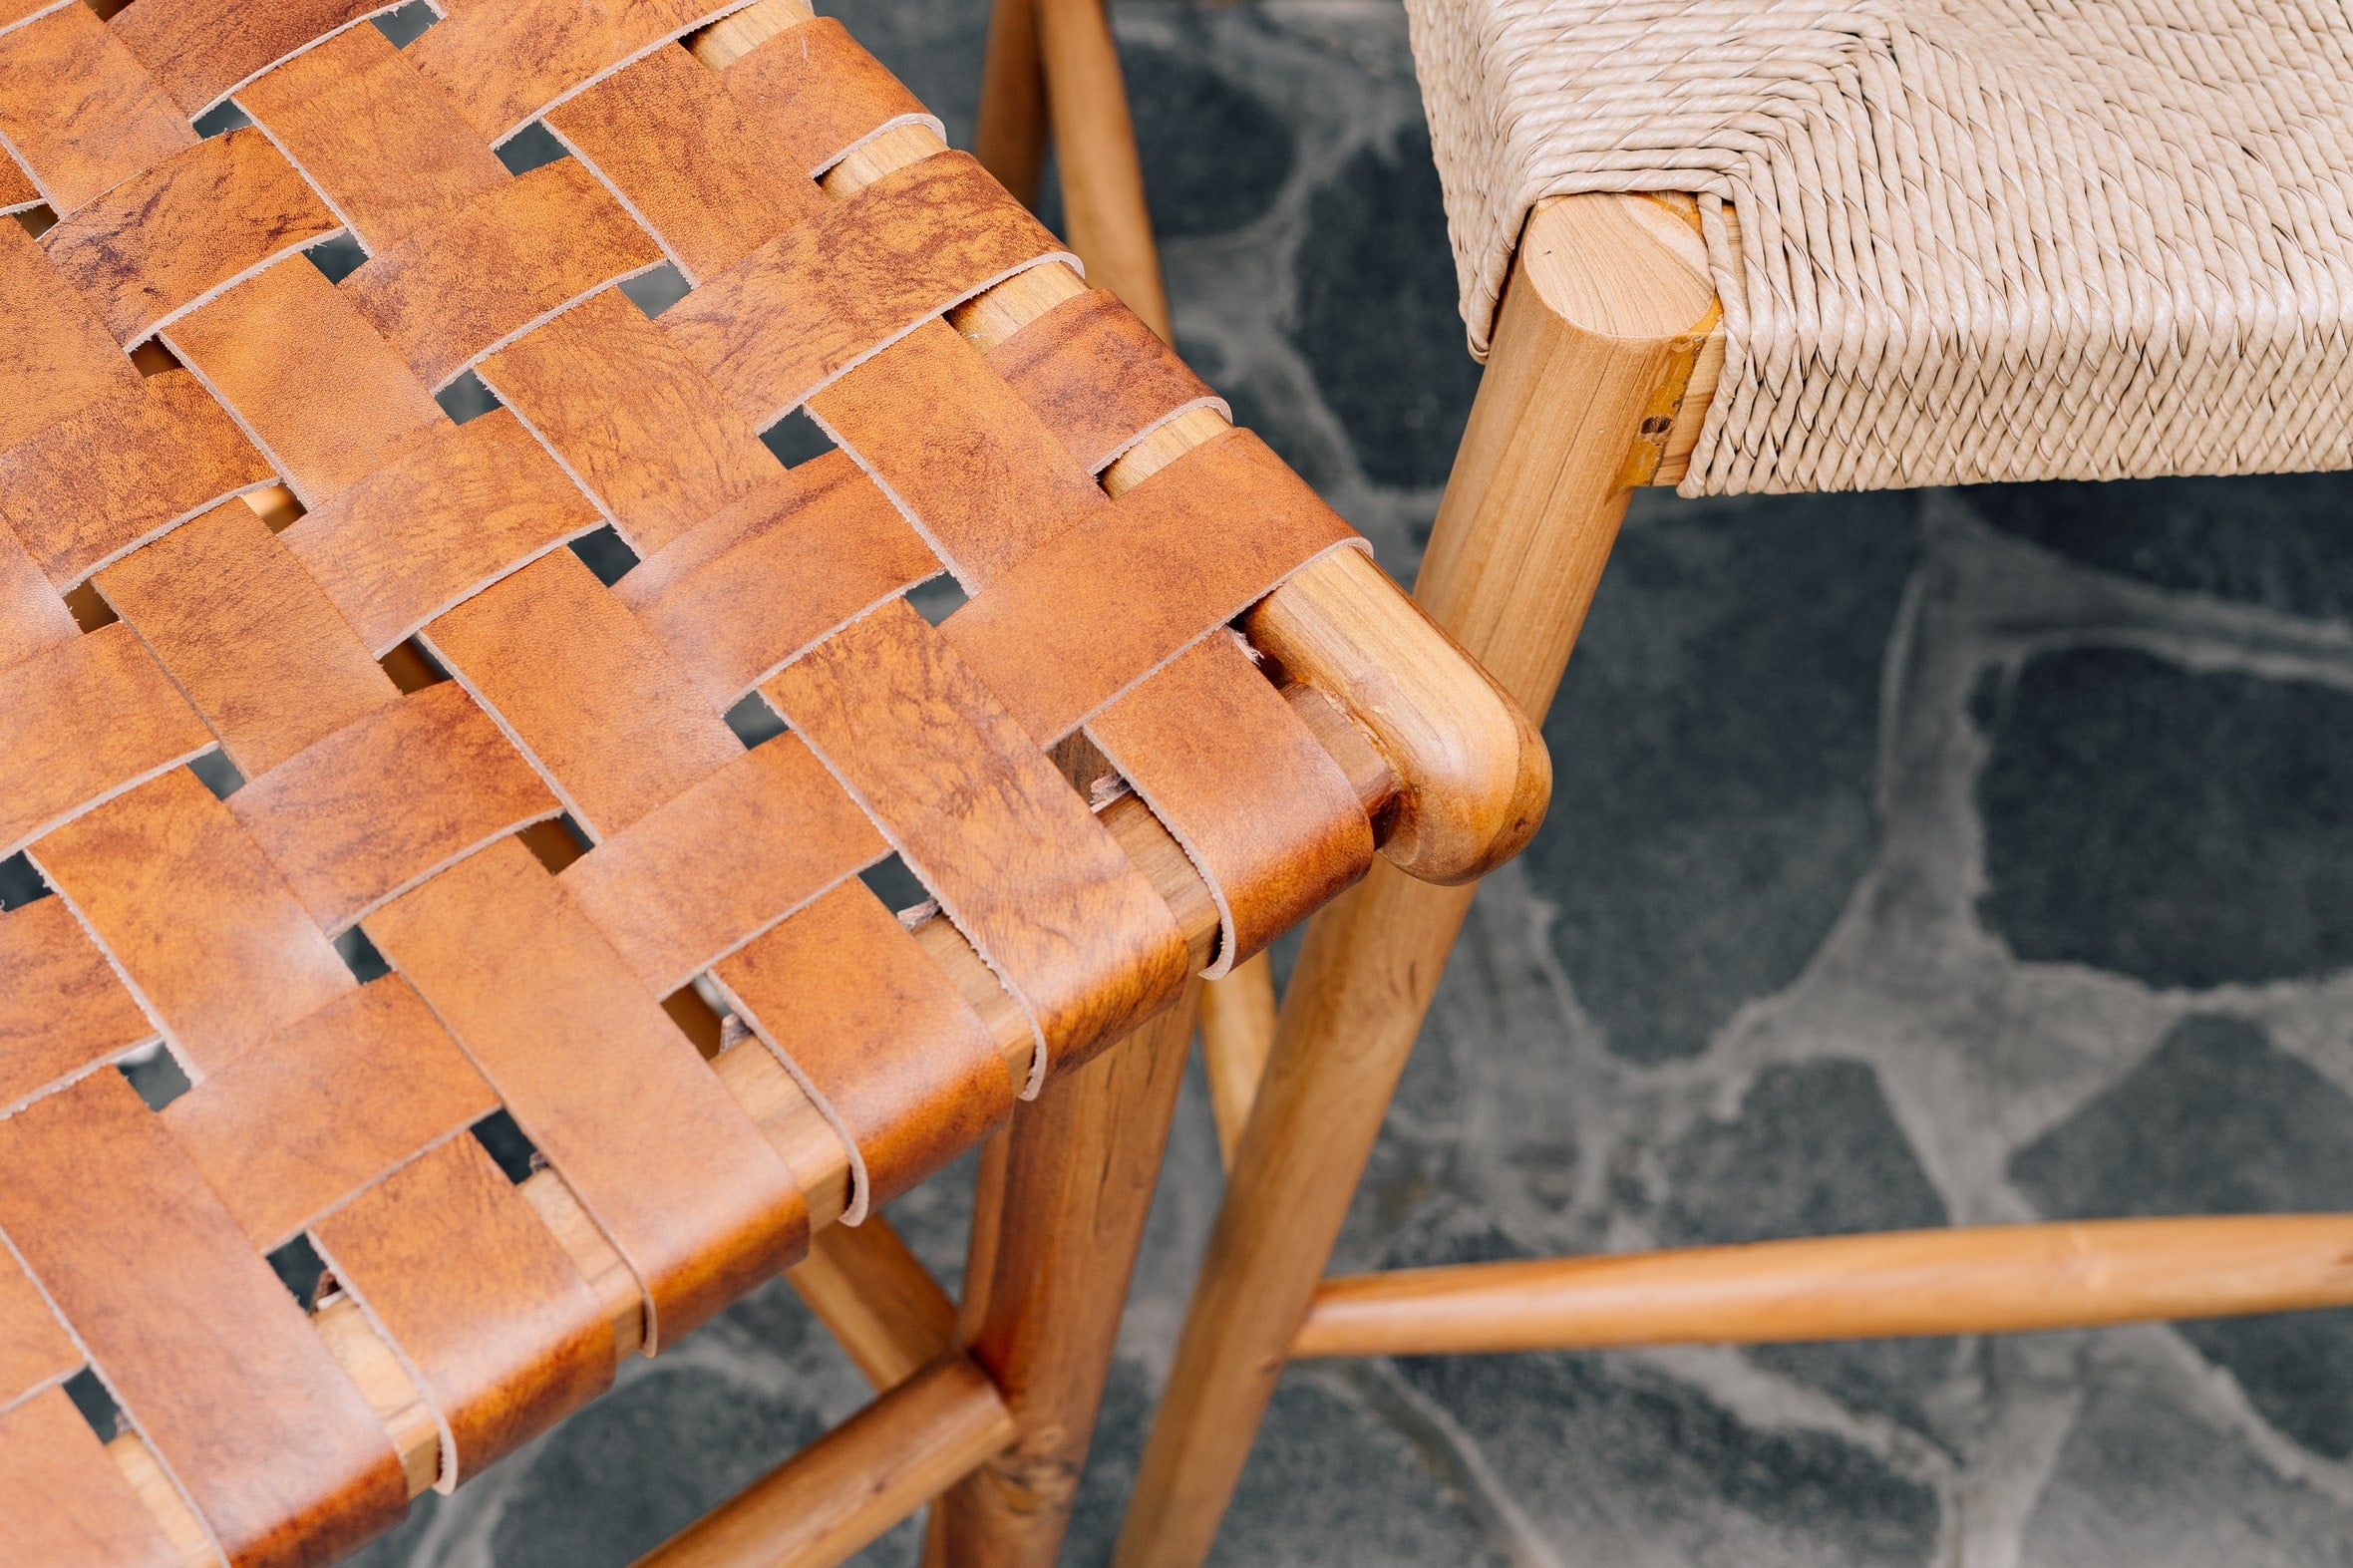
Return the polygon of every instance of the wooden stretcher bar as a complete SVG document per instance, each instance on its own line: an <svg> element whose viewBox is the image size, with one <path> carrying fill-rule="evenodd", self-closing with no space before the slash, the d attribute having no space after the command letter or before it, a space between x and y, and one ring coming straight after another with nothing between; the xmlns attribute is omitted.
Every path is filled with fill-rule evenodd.
<svg viewBox="0 0 2353 1568"><path fill-rule="evenodd" d="M1462 1354L1683 1343L1762 1343L2023 1332L2353 1305L2353 1214L2313 1214L2131 1219L1864 1234L1622 1255L1497 1262L1330 1279L1320 1288L1290 1352L1295 1357Z"/></svg>

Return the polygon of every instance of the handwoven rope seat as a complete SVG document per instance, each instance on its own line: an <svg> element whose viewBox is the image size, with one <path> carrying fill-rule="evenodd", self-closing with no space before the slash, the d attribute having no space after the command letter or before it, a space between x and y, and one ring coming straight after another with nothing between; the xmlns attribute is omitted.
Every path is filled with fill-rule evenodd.
<svg viewBox="0 0 2353 1568"><path fill-rule="evenodd" d="M1483 352L1523 219L1545 197L1593 190L1697 193L1724 316L1725 370L1682 486L1687 493L1900 486L1986 480L2317 470L2353 464L2353 19L2335 0L2199 4L2192 0L1886 0L1823 5L1737 0L1407 0L1472 341Z"/></svg>
<svg viewBox="0 0 2353 1568"><path fill-rule="evenodd" d="M457 1485L611 1385L617 1356L665 1347L803 1255L815 1228L859 1218L1006 1123L1015 1103L1266 943L1365 872L1376 847L1420 874L1471 877L1533 830L1548 775L1526 721L1385 581L1352 531L968 156L842 28L791 0L469 0L396 46L373 0L0 0L1 212L0 371L0 1564L326 1562L391 1526L422 1489ZM1380 738L1421 712L1359 640L1504 739L1430 754L1497 760L1494 812L1414 782L1414 745ZM834 448L787 468L758 435L800 408ZM860 878L895 853L931 898L895 913ZM989 1379L953 1346L940 1361L988 1408L983 1436L1010 1421ZM566 155L515 170L497 149L542 124ZM120 1432L77 1412L66 1386L112 1397ZM471 374L496 403L460 422L449 389ZM300 1302L271 1268L326 1270ZM666 296L619 285L671 267Z"/></svg>

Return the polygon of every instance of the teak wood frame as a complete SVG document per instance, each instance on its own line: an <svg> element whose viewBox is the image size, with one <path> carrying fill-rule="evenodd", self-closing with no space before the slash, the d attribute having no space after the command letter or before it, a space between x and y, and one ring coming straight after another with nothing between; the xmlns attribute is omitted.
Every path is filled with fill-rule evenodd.
<svg viewBox="0 0 2353 1568"><path fill-rule="evenodd" d="M1382 866L1312 919L1260 1084L1232 1092L1248 1118L1113 1560L1118 1568L1188 1568L1205 1558L1281 1369L1289 1357L1437 1354L2008 1332L2353 1304L2353 1215L2235 1216L2008 1226L1825 1238L1618 1256L1521 1261L1325 1280L1321 1274L1469 902L1471 888L1416 884ZM1687 197L1596 194L1549 200L1530 214L1504 298L1491 355L1417 583L1416 597L1540 723L1558 684L1634 486L1682 477L1723 360L1721 319L1694 203Z"/></svg>

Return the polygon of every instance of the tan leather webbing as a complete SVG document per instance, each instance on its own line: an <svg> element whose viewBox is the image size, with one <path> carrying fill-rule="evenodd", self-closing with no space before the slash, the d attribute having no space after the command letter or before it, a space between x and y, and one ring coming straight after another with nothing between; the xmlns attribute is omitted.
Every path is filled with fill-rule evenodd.
<svg viewBox="0 0 2353 1568"><path fill-rule="evenodd" d="M1364 870L1373 837L1348 783L1223 627L1312 558L1362 542L1250 435L1218 435L1113 498L1096 475L1150 432L1216 399L1109 294L1078 293L983 353L945 318L999 280L1068 256L969 157L942 151L832 192L817 177L878 135L938 124L833 21L793 26L715 72L680 41L735 5L472 0L399 50L366 21L374 0L142 0L106 21L81 1L0 0L0 203L27 220L0 224L0 859L24 851L52 892L0 919L0 1560L316 1562L389 1528L424 1484L455 1485L609 1385L616 1349L665 1346L800 1256L811 1226L789 1128L837 1128L856 1175L852 1219L1001 1125L1024 1083L1081 1061L1174 998L1193 961L1171 908L1048 753L1088 726L1211 883L1229 965ZM853 879L895 850L986 964L976 988ZM330 1309L295 1301L264 1257L304 1235L329 1268ZM157 1113L112 1066L160 1044L193 1086ZM805 406L840 449L787 470L757 433ZM468 1131L501 1110L530 1139L537 1173L517 1187ZM125 1436L102 1447L59 1387L88 1368L120 1406ZM681 1030L693 984L742 1021L710 1059ZM495 147L542 119L571 156L511 175ZM692 289L652 320L615 285L668 264ZM639 562L609 586L568 545L607 525ZM434 396L471 371L503 407L458 425ZM935 626L905 596L946 571L971 597ZM725 716L749 702L791 727L749 750ZM346 234L366 258L335 282L303 250ZM385 1386L427 1412L426 1438L392 1441ZM252 122L206 138L190 122L232 101Z"/></svg>

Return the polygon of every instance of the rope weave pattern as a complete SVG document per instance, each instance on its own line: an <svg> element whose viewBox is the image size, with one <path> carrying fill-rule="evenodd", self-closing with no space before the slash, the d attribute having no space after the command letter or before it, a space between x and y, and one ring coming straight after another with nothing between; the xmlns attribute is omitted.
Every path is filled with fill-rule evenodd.
<svg viewBox="0 0 2353 1568"><path fill-rule="evenodd" d="M2013 479L2274 471L2347 467L2353 382L2353 17L2331 0L2229 5L2184 0L1879 0L1832 5L1741 0L1407 0L1472 344L1483 357L1521 222L1539 199L1588 190L1698 193L1728 340L1723 380L1682 487L1686 494L1841 489Z"/></svg>

